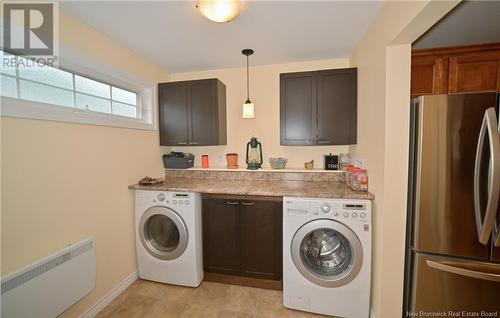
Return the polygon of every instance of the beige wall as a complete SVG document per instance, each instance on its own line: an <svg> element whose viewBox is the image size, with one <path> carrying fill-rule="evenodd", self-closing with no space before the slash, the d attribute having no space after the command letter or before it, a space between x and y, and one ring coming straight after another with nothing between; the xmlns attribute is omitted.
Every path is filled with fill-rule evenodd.
<svg viewBox="0 0 500 318"><path fill-rule="evenodd" d="M1 117L1 254L2 276L58 250L73 242L89 237L94 237L97 256L97 282L95 290L64 313L61 317L76 317L93 305L107 293L137 269L135 259L133 194L127 187L145 175L156 176L163 174L160 150L156 131L139 130L57 122ZM60 36L61 42L105 63L111 64L137 78L152 83L168 80L168 73L87 26L63 14L60 18Z"/></svg>
<svg viewBox="0 0 500 318"><path fill-rule="evenodd" d="M279 101L279 73L349 67L349 59L336 59L302 62L298 63L252 66L250 70L250 99L255 105L255 119L242 119L242 105L246 99L246 67L187 73L175 73L171 75L171 81L210 78L218 78L226 85L227 103L227 131L228 135L227 146L185 147L174 147L173 150L191 152L196 155L196 165L201 166L201 154L208 154L211 166L225 166L225 154L229 152L235 152L239 154L239 165L244 168L246 144L253 134L262 142L265 167L269 167L268 158L278 156L288 158L287 168L303 168L304 162L315 159L315 167L323 167L323 155L330 152L337 153L348 152L348 146L325 146L303 147L280 146ZM165 152L170 151L169 147L162 147ZM246 62L242 56L242 65Z"/></svg>
<svg viewBox="0 0 500 318"><path fill-rule="evenodd" d="M350 147L354 156L366 158L366 163L370 173L370 189L376 196L374 207L374 229L371 307L376 318L401 317L403 284L407 178L410 86L411 43L428 29L456 5L459 1L388 1L351 56L351 64L358 67L358 145Z"/></svg>

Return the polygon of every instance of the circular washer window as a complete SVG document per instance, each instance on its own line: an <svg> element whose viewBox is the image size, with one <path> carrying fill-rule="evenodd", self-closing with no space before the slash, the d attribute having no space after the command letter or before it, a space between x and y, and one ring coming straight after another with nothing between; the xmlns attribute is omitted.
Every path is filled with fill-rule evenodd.
<svg viewBox="0 0 500 318"><path fill-rule="evenodd" d="M355 233L349 228L342 223L327 219L319 219L307 223L298 230L293 239L291 248L293 262L301 274L311 282L324 287L338 287L346 284L354 279L359 272L362 264L363 254L361 243Z"/></svg>
<svg viewBox="0 0 500 318"><path fill-rule="evenodd" d="M159 259L166 260L171 260L180 256L186 249L188 241L188 232L184 222L180 216L174 211L165 207L152 207L145 212L141 218L139 226L139 233L141 242L145 249L153 256Z"/></svg>

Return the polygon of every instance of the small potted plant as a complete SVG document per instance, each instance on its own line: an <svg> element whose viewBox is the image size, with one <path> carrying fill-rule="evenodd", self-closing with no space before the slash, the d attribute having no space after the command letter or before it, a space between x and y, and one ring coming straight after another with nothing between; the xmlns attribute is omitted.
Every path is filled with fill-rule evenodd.
<svg viewBox="0 0 500 318"><path fill-rule="evenodd" d="M238 164L238 154L236 153L228 153L226 154L227 168L230 169L236 169L239 167Z"/></svg>

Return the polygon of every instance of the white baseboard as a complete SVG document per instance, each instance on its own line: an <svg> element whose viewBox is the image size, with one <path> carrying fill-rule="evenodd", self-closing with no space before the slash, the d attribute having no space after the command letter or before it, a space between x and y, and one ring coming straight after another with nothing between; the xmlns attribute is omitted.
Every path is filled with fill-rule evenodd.
<svg viewBox="0 0 500 318"><path fill-rule="evenodd" d="M373 308L371 308L370 307L369 318L376 318L374 313L372 309Z"/></svg>
<svg viewBox="0 0 500 318"><path fill-rule="evenodd" d="M79 318L92 318L98 314L105 307L109 304L117 297L127 288L135 281L138 279L138 271L135 271L121 282L109 292L90 308L80 315Z"/></svg>

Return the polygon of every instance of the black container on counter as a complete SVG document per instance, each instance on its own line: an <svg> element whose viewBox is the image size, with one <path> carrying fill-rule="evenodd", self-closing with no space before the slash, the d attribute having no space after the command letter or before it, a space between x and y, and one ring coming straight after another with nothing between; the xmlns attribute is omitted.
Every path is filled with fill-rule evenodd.
<svg viewBox="0 0 500 318"><path fill-rule="evenodd" d="M193 167L194 163L194 155L190 153L176 152L170 152L172 153L164 154L162 158L164 166L167 169L185 169Z"/></svg>

